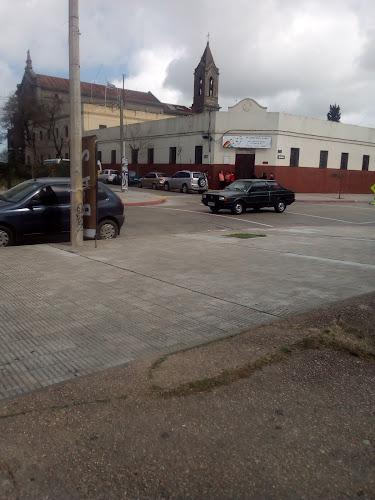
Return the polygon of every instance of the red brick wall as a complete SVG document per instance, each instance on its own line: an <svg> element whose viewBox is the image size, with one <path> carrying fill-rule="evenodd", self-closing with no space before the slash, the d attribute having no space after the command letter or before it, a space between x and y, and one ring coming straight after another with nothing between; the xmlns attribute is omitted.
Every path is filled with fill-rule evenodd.
<svg viewBox="0 0 375 500"><path fill-rule="evenodd" d="M255 174L259 178L264 171L269 179L270 173L273 173L275 179L288 188L300 193L339 193L340 179L334 176L342 175L341 184L341 192L349 194L372 193L370 188L375 182L375 171L362 171L330 169L321 169L309 167L295 167L263 165L255 165ZM175 164L176 165L164 164L139 164L138 169L139 175L144 175L149 172L157 170L165 173L171 175L180 170L191 170L204 172L208 170L209 189L219 189L218 175L220 170L225 172L235 170L234 165L219 164L211 165ZM109 168L121 170L120 164L103 164L102 169ZM130 164L128 170L137 170L136 165Z"/></svg>

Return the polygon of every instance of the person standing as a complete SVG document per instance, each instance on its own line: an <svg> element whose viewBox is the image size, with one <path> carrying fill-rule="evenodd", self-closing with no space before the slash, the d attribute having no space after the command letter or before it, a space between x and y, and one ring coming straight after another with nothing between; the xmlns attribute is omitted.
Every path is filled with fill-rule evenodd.
<svg viewBox="0 0 375 500"><path fill-rule="evenodd" d="M260 178L261 179L265 179L266 181L267 178L267 174L264 172L263 172Z"/></svg>
<svg viewBox="0 0 375 500"><path fill-rule="evenodd" d="M228 186L230 184L231 180L230 181L231 177L231 173L228 171L225 175L225 185Z"/></svg>
<svg viewBox="0 0 375 500"><path fill-rule="evenodd" d="M271 173L269 179L270 180L274 180L274 176L273 173Z"/></svg>
<svg viewBox="0 0 375 500"><path fill-rule="evenodd" d="M231 183L235 181L235 176L234 172L231 172L230 175L230 181Z"/></svg>
<svg viewBox="0 0 375 500"><path fill-rule="evenodd" d="M225 181L224 174L222 170L221 169L218 175L219 183L220 187L220 191L221 190L225 188Z"/></svg>

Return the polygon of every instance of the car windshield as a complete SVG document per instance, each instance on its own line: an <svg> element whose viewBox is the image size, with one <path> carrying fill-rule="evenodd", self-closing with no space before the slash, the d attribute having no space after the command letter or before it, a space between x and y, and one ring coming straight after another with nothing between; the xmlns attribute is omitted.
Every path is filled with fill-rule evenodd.
<svg viewBox="0 0 375 500"><path fill-rule="evenodd" d="M251 184L251 182L238 180L233 182L226 187L224 188L228 190L233 190L246 191L250 188Z"/></svg>
<svg viewBox="0 0 375 500"><path fill-rule="evenodd" d="M16 203L23 199L34 191L38 188L41 187L40 183L26 181L22 183L15 186L2 194L2 198L6 201Z"/></svg>

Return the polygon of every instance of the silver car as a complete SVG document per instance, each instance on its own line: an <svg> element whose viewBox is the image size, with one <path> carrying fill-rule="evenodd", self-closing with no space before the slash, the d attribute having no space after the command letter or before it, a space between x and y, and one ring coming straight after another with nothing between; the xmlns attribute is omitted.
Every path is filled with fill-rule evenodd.
<svg viewBox="0 0 375 500"><path fill-rule="evenodd" d="M140 179L139 178L138 184L138 188L147 187L154 189L163 188L164 186L165 181L168 177L168 175L164 173L160 172L150 172Z"/></svg>
<svg viewBox="0 0 375 500"><path fill-rule="evenodd" d="M202 195L208 188L208 184L206 175L204 173L185 170L177 172L172 176L166 179L164 185L164 189L167 191L175 189L179 189L182 193L187 193L191 191L197 191Z"/></svg>
<svg viewBox="0 0 375 500"><path fill-rule="evenodd" d="M98 175L98 180L102 182L108 183L112 183L116 177L116 176L118 173L118 171L114 169L105 169L99 174Z"/></svg>

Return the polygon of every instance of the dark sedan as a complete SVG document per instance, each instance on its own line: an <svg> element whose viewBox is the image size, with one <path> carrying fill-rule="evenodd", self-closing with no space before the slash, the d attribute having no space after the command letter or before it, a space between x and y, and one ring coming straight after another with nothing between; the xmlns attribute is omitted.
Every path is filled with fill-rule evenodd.
<svg viewBox="0 0 375 500"><path fill-rule="evenodd" d="M70 231L70 178L46 178L32 179L24 182L1 194L0 195L0 247L10 246L18 241L24 236L42 234L56 234ZM97 231L99 239L111 239L117 236L124 221L124 206L120 198L106 186L98 182L98 222Z"/></svg>
<svg viewBox="0 0 375 500"><path fill-rule="evenodd" d="M240 215L248 208L252 208L255 212L264 207L273 207L275 211L279 213L284 212L286 206L292 204L295 200L295 196L294 192L284 187L278 182L274 180L263 180L244 179L237 180L232 183L223 190L219 191L210 191L202 195L202 203L210 208L212 212L218 213L220 209L229 209L233 214Z"/></svg>

